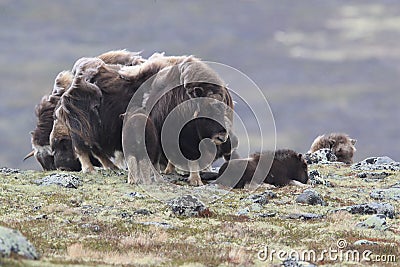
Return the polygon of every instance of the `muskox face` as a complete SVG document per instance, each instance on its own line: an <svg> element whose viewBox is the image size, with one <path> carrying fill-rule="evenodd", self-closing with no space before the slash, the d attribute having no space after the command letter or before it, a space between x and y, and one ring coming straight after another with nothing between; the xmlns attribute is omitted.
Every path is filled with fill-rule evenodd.
<svg viewBox="0 0 400 267"><path fill-rule="evenodd" d="M54 163L55 167L59 170L68 171L80 171L81 169L81 165L75 154L73 150L72 142L70 138L62 138L60 139L56 138L52 140L52 147L54 158Z"/></svg>
<svg viewBox="0 0 400 267"><path fill-rule="evenodd" d="M201 137L206 138L210 138L216 145L220 145L228 140L228 133L232 125L232 109L224 103L224 98L221 92L222 92L226 89L217 85L206 83L192 83L186 87L188 95L193 99L198 97L198 105L199 107L195 114L199 125L198 130Z"/></svg>
<svg viewBox="0 0 400 267"><path fill-rule="evenodd" d="M53 152L54 160L54 164L56 168L60 170L71 171L81 171L81 166L74 152L71 138L67 127L65 123L61 120L57 118L61 108L59 107L55 113L55 118L52 131L50 134L50 145Z"/></svg>
<svg viewBox="0 0 400 267"><path fill-rule="evenodd" d="M288 174L288 178L299 181L300 182L306 184L309 178L308 175L308 168L307 163L302 154L296 154L298 155L294 155L287 159L287 166L286 164L289 173Z"/></svg>
<svg viewBox="0 0 400 267"><path fill-rule="evenodd" d="M343 162L349 164L351 164L354 153L356 149L354 145L356 141L357 140L351 139L345 139L341 140L332 140L332 150L336 156L338 161Z"/></svg>
<svg viewBox="0 0 400 267"><path fill-rule="evenodd" d="M56 169L54 162L54 159L52 151L50 147L51 146L45 145L47 146L34 146L34 155L36 159L40 164L45 171L54 170Z"/></svg>

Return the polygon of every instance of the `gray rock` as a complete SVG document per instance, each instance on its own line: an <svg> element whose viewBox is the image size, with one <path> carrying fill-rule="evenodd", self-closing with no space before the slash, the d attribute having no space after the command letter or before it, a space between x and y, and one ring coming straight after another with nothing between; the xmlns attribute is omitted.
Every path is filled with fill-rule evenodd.
<svg viewBox="0 0 400 267"><path fill-rule="evenodd" d="M129 197L141 199L145 198L145 196L137 192L131 192L126 195Z"/></svg>
<svg viewBox="0 0 400 267"><path fill-rule="evenodd" d="M288 258L282 262L282 265L285 267L316 267L318 266L311 263L303 261L299 261L298 259L294 258Z"/></svg>
<svg viewBox="0 0 400 267"><path fill-rule="evenodd" d="M400 199L400 187L390 187L392 188L384 189L375 189L370 193L370 197L379 200L392 200L399 201Z"/></svg>
<svg viewBox="0 0 400 267"><path fill-rule="evenodd" d="M368 245L378 245L378 243L376 242L371 241L362 239L363 240L358 240L353 243L353 244L357 246Z"/></svg>
<svg viewBox="0 0 400 267"><path fill-rule="evenodd" d="M349 206L333 210L334 212L342 210L345 210L353 214L383 214L388 217L392 219L395 215L395 211L393 205L392 205L388 203L384 203L370 202L372 203L361 204Z"/></svg>
<svg viewBox="0 0 400 267"><path fill-rule="evenodd" d="M369 218L364 221L359 223L356 225L357 227L373 229L378 230L386 230L388 227L386 221L386 216L383 214L376 214L369 217Z"/></svg>
<svg viewBox="0 0 400 267"><path fill-rule="evenodd" d="M327 148L324 148L317 151L311 153L309 152L304 155L307 164L326 164L337 161L337 157L336 156L332 150Z"/></svg>
<svg viewBox="0 0 400 267"><path fill-rule="evenodd" d="M319 194L319 193L312 189L306 189L305 191L298 196L297 197L295 201L298 203L300 203L312 205L326 205L325 201L322 198Z"/></svg>
<svg viewBox="0 0 400 267"><path fill-rule="evenodd" d="M174 215L179 216L187 217L200 216L204 216L208 214L209 210L200 200L193 196L189 195L185 195L185 196L180 197L169 200L167 203L171 208Z"/></svg>
<svg viewBox="0 0 400 267"><path fill-rule="evenodd" d="M362 173L358 173L357 176L358 178L362 178L366 180L367 181L372 181L381 180L389 176L390 174L386 172L360 172Z"/></svg>
<svg viewBox="0 0 400 267"><path fill-rule="evenodd" d="M44 178L36 180L35 183L38 185L43 186L56 185L68 188L72 188L76 189L77 188L82 184L79 177L73 175L62 173L55 173L44 177Z"/></svg>
<svg viewBox="0 0 400 267"><path fill-rule="evenodd" d="M382 170L399 171L400 169L400 163L395 161L390 158L386 156L382 156L384 157L371 157L364 160L360 162L356 163L351 166L352 169L357 170L369 171Z"/></svg>
<svg viewBox="0 0 400 267"><path fill-rule="evenodd" d="M253 194L247 197L246 200L248 200L253 203L257 203L261 205L264 205L268 203L270 198L276 198L277 194L272 191L268 190L260 194Z"/></svg>
<svg viewBox="0 0 400 267"><path fill-rule="evenodd" d="M276 212L267 212L269 213L265 213L259 214L259 217L263 218L274 217L276 216Z"/></svg>
<svg viewBox="0 0 400 267"><path fill-rule="evenodd" d="M317 171L319 170L313 170L309 172L309 177L310 183L311 185L315 185L319 184L324 185L328 187L333 187L333 185L328 181L322 178L322 175Z"/></svg>
<svg viewBox="0 0 400 267"><path fill-rule="evenodd" d="M281 218L286 219L300 219L307 220L316 219L320 219L324 218L324 215L311 213L292 213L287 215L286 215Z"/></svg>
<svg viewBox="0 0 400 267"><path fill-rule="evenodd" d="M10 257L13 253L21 257L28 259L38 259L39 257L34 247L19 231L4 227L0 226L0 257Z"/></svg>
<svg viewBox="0 0 400 267"><path fill-rule="evenodd" d="M134 211L134 214L137 215L145 215L145 216L153 214L154 213L149 210L145 209L138 209Z"/></svg>
<svg viewBox="0 0 400 267"><path fill-rule="evenodd" d="M0 173L9 175L10 174L15 174L20 173L20 170L18 169L9 168L5 167L1 167L3 168L0 168Z"/></svg>
<svg viewBox="0 0 400 267"><path fill-rule="evenodd" d="M244 209L240 209L236 214L236 215L241 216L247 216L249 214L250 210L249 208L242 208Z"/></svg>

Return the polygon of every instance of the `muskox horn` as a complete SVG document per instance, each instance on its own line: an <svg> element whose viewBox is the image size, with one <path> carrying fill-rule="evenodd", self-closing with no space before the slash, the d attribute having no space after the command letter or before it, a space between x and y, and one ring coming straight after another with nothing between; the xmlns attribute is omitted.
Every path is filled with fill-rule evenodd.
<svg viewBox="0 0 400 267"><path fill-rule="evenodd" d="M25 156L23 160L24 161L29 158L33 156L34 154L34 150L33 150Z"/></svg>

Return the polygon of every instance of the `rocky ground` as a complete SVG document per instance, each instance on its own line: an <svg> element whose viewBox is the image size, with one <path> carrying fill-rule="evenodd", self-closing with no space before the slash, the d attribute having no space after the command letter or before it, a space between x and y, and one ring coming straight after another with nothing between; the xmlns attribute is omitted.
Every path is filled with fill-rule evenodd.
<svg viewBox="0 0 400 267"><path fill-rule="evenodd" d="M350 166L338 163L314 164L309 167L311 183L305 187L290 186L279 188L263 185L254 191L247 189L229 191L214 185L198 188L189 187L183 178L168 177L174 185L168 183L146 188L126 184L127 175L124 171L118 172L98 171L97 175L77 173L25 171L6 168L0 169L0 266L57 266L74 265L97 266L101 265L168 266L184 265L189 266L247 265L264 266L396 266L400 261L400 219L398 215L400 194L400 164L383 157L369 159L361 163Z"/></svg>

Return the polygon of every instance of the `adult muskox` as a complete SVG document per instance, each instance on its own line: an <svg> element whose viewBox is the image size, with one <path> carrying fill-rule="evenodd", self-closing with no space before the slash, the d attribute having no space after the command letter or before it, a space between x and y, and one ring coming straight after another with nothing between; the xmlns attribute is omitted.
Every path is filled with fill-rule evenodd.
<svg viewBox="0 0 400 267"><path fill-rule="evenodd" d="M101 163L104 168L113 169L118 168L109 160L117 152L122 150L122 120L118 117L125 112L130 100L142 83L152 76L164 67L175 63L184 58L178 57L164 57L160 55L146 61L142 64L133 66L124 66L107 64L99 58L83 58L77 61L73 69L75 76L73 84L61 97L61 104L56 117L64 122L67 127L71 137L74 150L82 166L82 172L90 172L95 171L90 160L90 155L94 155Z"/></svg>
<svg viewBox="0 0 400 267"><path fill-rule="evenodd" d="M190 56L180 63L163 69L141 88L148 95L143 102L151 121L156 129L161 156L161 165L168 163L164 173L169 173L173 171L175 166L190 172L188 180L191 185L203 185L198 172L213 162L218 152L220 157L229 155L232 150L220 146L228 140L228 133L232 126L233 110L233 101L224 83L214 70L198 59ZM140 103L140 96L137 102Z"/></svg>
<svg viewBox="0 0 400 267"><path fill-rule="evenodd" d="M79 161L76 156L72 146L72 141L69 135L69 131L64 121L55 118L55 111L60 105L60 98L70 87L74 78L74 74L70 71L62 71L56 77L52 91L50 95L45 95L35 109L35 113L37 118L37 124L35 129L31 133L31 141L33 149L24 159L24 160L34 155L44 170L50 170L57 169L73 171L78 171L82 169ZM97 57L108 64L132 66L145 62L138 52L132 52L125 50L117 50L104 53ZM91 157L91 161L97 166L99 166L98 161Z"/></svg>

